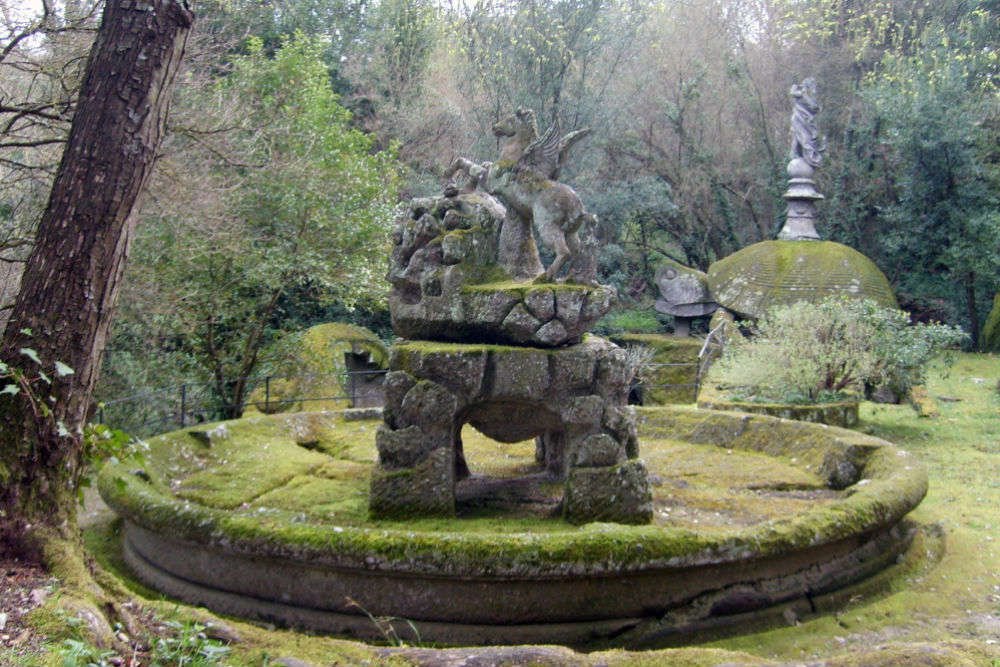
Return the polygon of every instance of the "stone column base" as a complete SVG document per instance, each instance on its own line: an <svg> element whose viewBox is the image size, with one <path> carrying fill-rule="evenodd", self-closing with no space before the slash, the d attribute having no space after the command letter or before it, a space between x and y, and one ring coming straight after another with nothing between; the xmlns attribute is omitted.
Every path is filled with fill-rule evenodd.
<svg viewBox="0 0 1000 667"><path fill-rule="evenodd" d="M512 443L538 436L544 451L539 453L551 478L568 480L563 502L564 517L575 524L595 520L645 524L652 519L650 494L645 466L636 459L638 451L634 413L626 404L630 373L623 350L604 339L588 336L581 344L553 349L472 344L413 342L393 346L385 385L386 403L376 439L379 455L378 468L373 472L369 510L373 518L454 515L455 480L468 475L459 433L466 422L496 441Z"/></svg>

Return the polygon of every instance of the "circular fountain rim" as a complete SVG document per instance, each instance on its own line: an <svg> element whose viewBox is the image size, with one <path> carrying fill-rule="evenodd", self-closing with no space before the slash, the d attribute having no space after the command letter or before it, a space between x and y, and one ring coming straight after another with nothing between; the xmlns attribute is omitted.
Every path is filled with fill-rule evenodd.
<svg viewBox="0 0 1000 667"><path fill-rule="evenodd" d="M732 621L744 610L844 586L876 572L895 560L909 541L896 526L926 493L926 473L913 457L885 441L848 430L761 416L672 407L639 409L641 428L669 429L678 440L792 456L813 469L842 470L845 463L857 464L857 477L838 502L785 519L766 522L727 535L713 536L660 526L591 525L562 532L482 535L343 526L320 526L213 509L165 495L133 473L127 464L105 467L99 484L106 501L126 520L126 556L143 580L173 595L231 613L255 615L320 630L365 636L364 624L343 608L316 609L322 602L303 604L268 596L236 579L231 584L219 583L230 573L263 564L286 577L289 586L315 575L328 584L362 587L382 580L392 600L411 597L423 600L388 609L366 607L372 614L402 616L419 622L424 639L447 642L504 643L542 639L557 626L564 627L566 643L578 643L599 627L629 643L620 627L634 627L647 607L653 616L670 616L672 602L657 608L654 597L602 613L594 609L560 617L569 588L611 598L625 591L675 587L696 577L749 582L777 591L763 602L736 595L692 588L676 598L701 599L702 614ZM503 601L534 595L540 596L529 613L523 603ZM476 611L441 607L443 598L452 598ZM265 571L256 578L270 588L276 580ZM485 612L479 595L484 589L494 611ZM548 611L540 606L550 597L554 606ZM786 452L774 443L787 437Z"/></svg>

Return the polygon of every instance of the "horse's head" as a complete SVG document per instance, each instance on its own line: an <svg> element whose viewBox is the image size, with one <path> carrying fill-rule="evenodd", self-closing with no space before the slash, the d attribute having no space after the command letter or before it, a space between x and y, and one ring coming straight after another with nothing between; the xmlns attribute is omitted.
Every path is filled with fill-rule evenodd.
<svg viewBox="0 0 1000 667"><path fill-rule="evenodd" d="M531 141L538 137L537 125L534 112L529 109L519 108L516 112L501 120L493 126L493 132L496 137L516 137L523 140Z"/></svg>

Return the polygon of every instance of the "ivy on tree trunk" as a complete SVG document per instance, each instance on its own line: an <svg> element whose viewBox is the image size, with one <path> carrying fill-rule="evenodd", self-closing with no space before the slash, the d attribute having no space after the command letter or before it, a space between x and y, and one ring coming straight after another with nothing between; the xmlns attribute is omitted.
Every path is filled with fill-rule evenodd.
<svg viewBox="0 0 1000 667"><path fill-rule="evenodd" d="M32 384L15 394L0 394L0 545L37 559L47 538L75 539L79 531L76 525L76 493L84 460L83 430L88 414L135 225L133 210L151 172L162 136L174 77L179 68L193 17L186 4L177 0L116 0L105 4L101 26L89 57L70 134L0 348L0 360Z"/></svg>

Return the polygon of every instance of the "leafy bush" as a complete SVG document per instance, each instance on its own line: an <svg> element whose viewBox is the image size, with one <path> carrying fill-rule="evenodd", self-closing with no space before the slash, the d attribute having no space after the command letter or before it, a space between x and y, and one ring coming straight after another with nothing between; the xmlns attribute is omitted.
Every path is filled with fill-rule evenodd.
<svg viewBox="0 0 1000 667"><path fill-rule="evenodd" d="M884 386L901 395L907 394L912 386L923 381L926 364L944 348L962 342L967 336L960 329L940 324L910 325L906 312L881 307L872 301L833 297L819 303L801 302L772 309L751 328L753 334L749 339L730 342L713 371L713 377L743 398L784 402L818 402L831 399L848 390L861 390L864 385Z"/></svg>
<svg viewBox="0 0 1000 667"><path fill-rule="evenodd" d="M602 318L593 328L594 333L601 335L612 335L618 333L661 333L666 330L666 326L659 318L656 313L648 309L631 309L609 314Z"/></svg>

